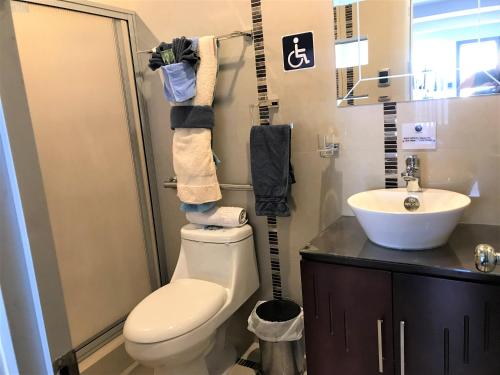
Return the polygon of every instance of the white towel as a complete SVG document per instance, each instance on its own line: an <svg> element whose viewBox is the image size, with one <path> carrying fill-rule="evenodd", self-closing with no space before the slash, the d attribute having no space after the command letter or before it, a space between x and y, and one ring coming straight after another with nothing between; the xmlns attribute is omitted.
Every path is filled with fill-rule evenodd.
<svg viewBox="0 0 500 375"><path fill-rule="evenodd" d="M193 99L193 105L206 106L211 106L213 102L218 66L216 40L214 36L205 36L199 38L199 50L200 62L197 73L196 84L196 95Z"/></svg>
<svg viewBox="0 0 500 375"><path fill-rule="evenodd" d="M175 130L173 140L173 164L177 179L177 195L182 202L192 204L199 204L221 200L222 196L216 174L216 170L211 148L211 131L208 129L195 129L179 128Z"/></svg>
<svg viewBox="0 0 500 375"><path fill-rule="evenodd" d="M218 182L211 147L211 130L200 128L177 128L174 133L172 150L173 154L173 165L177 180L177 195L182 202L192 204L199 204L221 200L222 196ZM200 62L197 74L197 92L195 97L192 101L194 105L212 105L215 87L218 63L217 62L215 36L206 36L199 39L199 47Z"/></svg>
<svg viewBox="0 0 500 375"><path fill-rule="evenodd" d="M238 207L217 207L205 212L187 212L186 217L189 222L200 225L210 225L226 227L239 227L247 223L247 214L245 209Z"/></svg>

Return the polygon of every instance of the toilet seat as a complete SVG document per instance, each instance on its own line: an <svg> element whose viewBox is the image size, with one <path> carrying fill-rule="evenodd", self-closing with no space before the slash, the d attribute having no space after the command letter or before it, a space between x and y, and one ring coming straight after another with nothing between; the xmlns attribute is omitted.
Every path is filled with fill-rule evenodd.
<svg viewBox="0 0 500 375"><path fill-rule="evenodd" d="M123 333L127 340L138 343L153 343L170 340L191 331L205 323L221 309L227 299L227 290L218 284L198 279L179 279L153 292L137 305L127 318L124 328Z"/></svg>

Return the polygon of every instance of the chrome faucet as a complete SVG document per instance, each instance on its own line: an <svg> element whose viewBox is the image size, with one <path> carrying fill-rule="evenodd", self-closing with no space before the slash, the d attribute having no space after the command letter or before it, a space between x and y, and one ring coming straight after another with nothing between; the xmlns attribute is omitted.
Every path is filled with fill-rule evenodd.
<svg viewBox="0 0 500 375"><path fill-rule="evenodd" d="M403 178L403 179L407 184L407 192L421 192L422 188L420 186L420 161L417 155L412 155L406 158L406 170L400 174Z"/></svg>

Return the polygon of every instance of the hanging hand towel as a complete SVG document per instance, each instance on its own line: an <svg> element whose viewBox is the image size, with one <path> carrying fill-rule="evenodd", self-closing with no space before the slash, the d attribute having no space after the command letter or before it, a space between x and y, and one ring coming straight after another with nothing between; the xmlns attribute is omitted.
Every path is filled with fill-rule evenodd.
<svg viewBox="0 0 500 375"><path fill-rule="evenodd" d="M295 180L290 162L291 138L291 127L288 125L271 125L267 126L253 126L251 130L250 143L251 165L252 180L256 203L256 214L259 216L290 216L287 197L289 192L290 186Z"/></svg>
<svg viewBox="0 0 500 375"><path fill-rule="evenodd" d="M217 207L205 212L186 212L186 219L193 224L204 225L210 225L226 227L238 227L244 225L247 221L247 215L245 209L237 207Z"/></svg>
<svg viewBox="0 0 500 375"><path fill-rule="evenodd" d="M177 179L177 195L182 202L192 204L200 204L220 200L222 197L217 179L215 165L211 148L211 131L207 129L176 129L174 133L173 142L173 165Z"/></svg>
<svg viewBox="0 0 500 375"><path fill-rule="evenodd" d="M211 130L204 128L176 128L173 139L173 162L177 180L177 194L182 203L199 204L220 200L222 197L217 179L211 145ZM215 41L213 35L199 38L198 44L200 60L197 76L196 96L193 100L193 104L199 106L212 106L217 70L217 59Z"/></svg>

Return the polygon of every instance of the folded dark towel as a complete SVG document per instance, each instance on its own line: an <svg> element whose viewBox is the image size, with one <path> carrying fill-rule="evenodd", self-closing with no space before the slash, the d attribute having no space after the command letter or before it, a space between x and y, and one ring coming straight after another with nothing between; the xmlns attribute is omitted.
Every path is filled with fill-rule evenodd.
<svg viewBox="0 0 500 375"><path fill-rule="evenodd" d="M150 56L148 67L149 65L150 69L154 71L165 64L162 57L161 56L161 52L172 48L172 45L164 42L161 42L159 46L157 46L155 50L156 52L152 53L151 58Z"/></svg>
<svg viewBox="0 0 500 375"><path fill-rule="evenodd" d="M253 126L251 130L250 145L252 181L253 185L256 203L256 214L259 216L290 216L290 211L288 205L288 195L291 184L295 183L293 169L290 163L291 143L291 127L288 125L274 125L270 126Z"/></svg>
<svg viewBox="0 0 500 375"><path fill-rule="evenodd" d="M214 114L213 110L211 106L184 106L180 105L178 106L173 106L170 113L171 119L171 129L182 128L203 128L212 129L214 125Z"/></svg>
<svg viewBox="0 0 500 375"><path fill-rule="evenodd" d="M199 57L197 51L193 47L193 40L183 37L173 39L172 44L172 48L174 53L175 59L177 63L184 61L194 66L198 63Z"/></svg>

